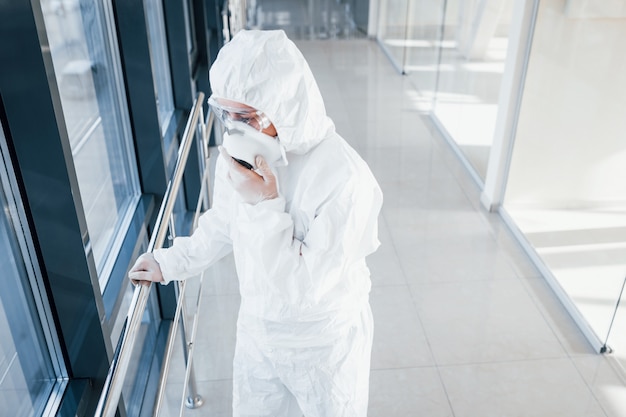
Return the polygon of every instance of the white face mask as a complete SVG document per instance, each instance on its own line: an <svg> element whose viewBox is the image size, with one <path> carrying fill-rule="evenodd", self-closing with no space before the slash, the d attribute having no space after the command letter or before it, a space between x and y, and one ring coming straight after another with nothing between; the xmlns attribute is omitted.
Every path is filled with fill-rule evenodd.
<svg viewBox="0 0 626 417"><path fill-rule="evenodd" d="M222 145L233 158L244 161L250 165L253 169L257 168L255 161L256 155L261 155L270 166L287 165L285 152L278 138L267 135L242 122L228 121L224 123L226 130L223 136L223 141Z"/></svg>

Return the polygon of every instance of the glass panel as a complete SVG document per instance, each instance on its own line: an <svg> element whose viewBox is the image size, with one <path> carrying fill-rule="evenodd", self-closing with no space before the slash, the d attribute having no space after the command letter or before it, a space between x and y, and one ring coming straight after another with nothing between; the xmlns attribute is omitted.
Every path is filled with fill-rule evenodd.
<svg viewBox="0 0 626 417"><path fill-rule="evenodd" d="M480 1L448 0L447 6L439 76L434 113L438 120L459 147L480 178L484 181L495 128L500 88L507 51L509 26L512 15L513 0L492 0Z"/></svg>
<svg viewBox="0 0 626 417"><path fill-rule="evenodd" d="M408 10L407 40L405 44L406 52L406 63L404 69L416 87L417 97L421 110L431 111L437 85L437 74L441 51L440 42L443 28L442 24L446 7L445 0L431 0L429 1L412 1Z"/></svg>
<svg viewBox="0 0 626 417"><path fill-rule="evenodd" d="M122 162L114 160L109 161L101 156L107 156L106 140L101 122L98 120L94 127L94 129L74 151L75 168L79 183L86 217L88 221L88 227L91 236L97 236L99 242L106 242L111 241L115 228L116 216L111 216L110 213L116 213L123 208L118 206L124 202L115 198L114 181L112 177L114 172L111 168L111 164ZM93 246L94 259L104 259L108 247L98 244ZM99 198L99 196L109 196L109 198Z"/></svg>
<svg viewBox="0 0 626 417"><path fill-rule="evenodd" d="M409 7L409 0L381 0L379 7L379 14L378 37L381 46L388 55L393 63L399 71L403 71L405 64L405 53L407 41L407 19Z"/></svg>
<svg viewBox="0 0 626 417"><path fill-rule="evenodd" d="M505 198L505 208L600 340L605 340L626 271L626 142L623 137L626 130L626 50L623 45L626 34L626 9L621 1L541 0L539 7ZM609 343L620 357L626 357L626 336L623 316L620 327L615 326Z"/></svg>
<svg viewBox="0 0 626 417"><path fill-rule="evenodd" d="M8 175L11 170L4 160L6 154L4 142L5 138L0 125L0 141L2 145L0 157L3 161L3 166L0 170L0 203L3 209L0 215L0 269L2 273L2 290L0 294L0 380L0 415L22 417L38 416L42 414L62 378L59 357L53 343L46 335L40 314L45 314L42 300L39 296L37 288L31 286L39 281L35 275L35 267L30 264L30 258L26 242L29 237L22 234L24 230L12 192Z"/></svg>
<svg viewBox="0 0 626 417"><path fill-rule="evenodd" d="M121 226L138 193L136 174L132 160L131 137L118 61L114 31L110 24L110 10L103 7L102 3L85 0L42 0L41 5L66 125L74 160L78 182L94 256L99 272L103 270L118 230Z"/></svg>
<svg viewBox="0 0 626 417"><path fill-rule="evenodd" d="M144 3L150 48L152 70L155 84L155 89L157 100L157 105L162 135L166 130L174 110L173 98L171 82L171 74L169 64L168 50L163 13L162 1L157 0L144 0Z"/></svg>

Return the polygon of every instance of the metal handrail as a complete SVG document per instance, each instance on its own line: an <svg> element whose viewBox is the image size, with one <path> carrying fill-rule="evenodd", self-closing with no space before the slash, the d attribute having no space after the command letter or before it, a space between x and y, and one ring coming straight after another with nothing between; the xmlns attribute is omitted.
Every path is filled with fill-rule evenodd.
<svg viewBox="0 0 626 417"><path fill-rule="evenodd" d="M123 385L138 332L147 303L152 285L136 285L125 323L107 375L94 417L114 417L119 403ZM181 182L189 151L195 135L195 127L200 117L204 99L204 93L199 92L184 130L182 141L178 151L177 160L172 178L168 183L155 225L156 232L151 236L147 251L151 252L162 247L169 227L168 222L172 214L178 190Z"/></svg>
<svg viewBox="0 0 626 417"><path fill-rule="evenodd" d="M170 364L176 337L178 330L178 323L182 320L182 328L181 335L184 345L184 357L186 364L186 370L185 385L183 391L183 395L187 395L185 406L188 408L196 408L202 405L202 398L195 393L195 382L193 378L192 360L193 354L193 343L195 339L197 323L197 313L200 307L200 302L202 291L202 275L200 281L200 287L191 338L189 342L185 339L185 328L186 330L185 317L184 299L186 288L186 281L177 282L179 300L175 311L175 315L170 328L167 340L165 351L154 408L153 416L159 416L163 403L163 399L168 377ZM209 182L208 174L209 170L205 168L203 171L200 194L193 218L192 226L192 230L196 228L198 218L201 212L201 208L203 204L208 208L208 201L203 198L208 195L206 188ZM200 125L202 131L200 133L204 143L208 143L208 136L212 127L214 115L210 112L206 122ZM189 396L187 393L188 384L191 384ZM181 405L180 415L182 415L183 406ZM203 162L207 159L203 154ZM176 233L171 229L173 235Z"/></svg>

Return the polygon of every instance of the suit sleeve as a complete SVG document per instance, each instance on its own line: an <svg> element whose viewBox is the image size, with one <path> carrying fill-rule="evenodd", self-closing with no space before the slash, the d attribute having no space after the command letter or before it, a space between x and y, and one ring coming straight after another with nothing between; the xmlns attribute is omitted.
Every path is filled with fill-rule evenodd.
<svg viewBox="0 0 626 417"><path fill-rule="evenodd" d="M154 255L156 260L160 265L165 285L173 280L183 280L199 274L212 264L232 251L232 242L230 238L230 214L229 206L232 201L233 192L225 177L226 169L221 157L217 161L215 183L213 197L213 207L201 215L198 221L198 226L191 236L175 237L172 247L155 250Z"/></svg>

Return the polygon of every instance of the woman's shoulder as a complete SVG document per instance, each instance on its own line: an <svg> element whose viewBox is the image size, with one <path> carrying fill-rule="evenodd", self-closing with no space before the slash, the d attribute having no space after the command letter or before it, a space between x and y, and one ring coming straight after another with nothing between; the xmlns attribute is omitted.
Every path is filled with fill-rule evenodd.
<svg viewBox="0 0 626 417"><path fill-rule="evenodd" d="M329 190L356 190L364 185L376 182L369 167L362 157L339 135L337 134L321 142L313 149L309 153L306 164L309 168L302 171L316 172L315 178L310 178L311 180L321 184Z"/></svg>

